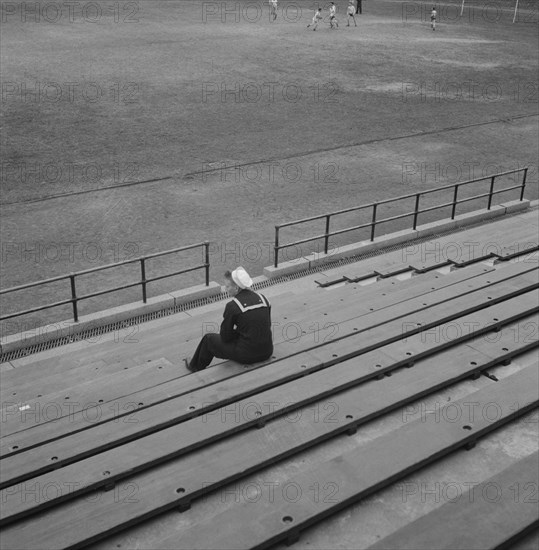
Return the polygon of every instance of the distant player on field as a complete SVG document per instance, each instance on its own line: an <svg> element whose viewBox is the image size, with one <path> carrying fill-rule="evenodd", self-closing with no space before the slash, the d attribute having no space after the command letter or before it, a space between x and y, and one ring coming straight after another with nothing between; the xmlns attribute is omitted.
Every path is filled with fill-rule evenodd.
<svg viewBox="0 0 539 550"><path fill-rule="evenodd" d="M269 0L270 8L270 19L273 21L275 21L277 17L277 10L278 0Z"/></svg>
<svg viewBox="0 0 539 550"><path fill-rule="evenodd" d="M347 9L347 26L350 26L350 18L352 18L356 27L357 27L357 23L355 19L355 13L354 0L349 0L349 3Z"/></svg>
<svg viewBox="0 0 539 550"><path fill-rule="evenodd" d="M334 3L335 2L331 2L331 6L329 10L330 24L330 28L338 28L338 22L336 18L336 7Z"/></svg>
<svg viewBox="0 0 539 550"><path fill-rule="evenodd" d="M312 26L313 26L313 31L315 31L318 25L318 24L322 19L323 18L322 13L322 8L318 8L313 17L311 24L307 25L308 28Z"/></svg>
<svg viewBox="0 0 539 550"><path fill-rule="evenodd" d="M434 32L436 27L436 22L437 12L435 6L433 6L431 13L431 27Z"/></svg>

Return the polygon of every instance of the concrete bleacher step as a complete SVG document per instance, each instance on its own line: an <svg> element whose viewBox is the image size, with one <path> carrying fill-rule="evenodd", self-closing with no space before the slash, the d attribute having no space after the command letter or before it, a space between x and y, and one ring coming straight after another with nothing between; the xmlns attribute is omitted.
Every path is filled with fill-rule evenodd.
<svg viewBox="0 0 539 550"><path fill-rule="evenodd" d="M36 387L36 379L39 380L39 384L46 383L48 384L57 381L61 384L65 376L73 375L78 378L85 369L88 376L95 377L95 373L101 373L114 372L115 369L121 370L124 366L128 368L136 364L132 357L120 357L110 354L109 356L87 362L69 362L69 367L66 371L58 359L54 358L48 359L46 363L39 362L39 366L28 364L23 367L11 369L2 374L2 388L0 391L1 400L15 388L20 392L25 391L33 386Z"/></svg>
<svg viewBox="0 0 539 550"><path fill-rule="evenodd" d="M495 251L488 252L484 256L479 257L475 254L467 254L457 260L458 259L451 260L451 263L458 267L463 267L482 261L490 260L496 263L502 261L506 261L518 258L522 261L533 261L533 255L537 256L538 246L532 243L526 243L533 245L527 248L519 242L517 246L513 245L505 247Z"/></svg>
<svg viewBox="0 0 539 550"><path fill-rule="evenodd" d="M123 340L110 335L103 341L81 350L76 348L71 352L58 351L59 355L50 357L7 371L2 383L6 388L19 387L35 379L59 375L64 375L63 381L68 381L73 371L102 360L111 363L111 358L121 356L121 362L132 361L139 365L147 361L156 359L156 349L160 350L158 356L175 363L179 363L179 346L183 343L188 342L197 343L206 328L218 328L222 317L223 303L211 304L212 309L205 309L201 315L189 315L184 312L149 324L154 326L138 331L138 326L132 327L137 329L136 333ZM279 309L289 307L293 292L280 293L275 299L275 306Z"/></svg>
<svg viewBox="0 0 539 550"><path fill-rule="evenodd" d="M182 314L156 322L148 323L156 327L139 331L137 326L131 328L137 332L125 335L103 335L95 345L80 349L80 343L72 344L73 351L58 349L58 357L47 352L48 358L30 363L24 360L23 368L9 369L3 377L3 386L6 390L16 386L20 388L26 383L33 382L37 376L41 379L63 373L68 378L72 370L99 360L104 360L108 363L112 363L112 357L116 357L116 361L120 363L119 353L124 362L136 356L137 364L155 358L154 347L161 349L161 355L173 362L178 361L177 343L194 341L193 350L205 327L209 330L218 330L223 307L223 303L216 303L200 308L193 312ZM314 288L302 291L303 302L292 299L297 297L294 292L281 293L271 298L274 312L273 316L276 323L292 311L297 312L303 303L306 311L323 298ZM339 296L335 295L326 302L329 306ZM269 293L267 288L263 293ZM384 283L380 282L379 287Z"/></svg>
<svg viewBox="0 0 539 550"><path fill-rule="evenodd" d="M189 511L196 523L192 528L182 529L156 530L150 544L157 548L258 548L262 537L265 543L276 542L268 533L264 518L271 518L280 505L289 506L288 513L295 520L292 525L281 521L271 522L279 531L279 539L294 542L300 530L311 523L298 520L300 515L314 522L361 497L424 465L426 461L434 459L457 448L472 444L488 431L498 428L503 423L524 413L538 403L529 385L536 383L537 375L535 371L525 373L524 379L516 380L522 373L508 377L501 386L494 385L471 396L480 407L492 402L499 402L504 411L494 423L483 418L473 425L473 434L452 422L443 426L448 438L434 421L427 424L429 433L425 433L425 424L423 420L403 426L404 433L393 432L356 451L328 461L337 468L335 473L317 465L314 477L301 475L287 480L303 488L305 494L317 481L321 487L328 480L334 480L339 488L339 500L325 499L323 507L302 500L298 503L261 500L262 510L251 502L246 507L253 510L253 515L246 518L243 504L209 519L196 516L196 505ZM241 473L250 473L251 456L239 450L247 446L262 463L268 465L267 455L278 449L284 454L289 445L299 445L305 438L328 427L326 422L313 423L312 416L305 415L296 422L283 422L256 432L246 432L243 444L232 447L228 440L214 450L203 455L206 461L196 463L188 457L179 465L164 467L150 475L133 477L139 489L137 506L122 506L122 510L116 509L116 517L126 514L132 523L135 514L144 514L152 504L164 505L165 499L184 510L192 496L204 494L208 489L209 479L215 482L216 489L225 475L228 480L238 479L233 472L241 461ZM103 530L113 526L114 510L108 498L106 507L109 513L105 515L94 506ZM525 402L528 397L532 399L528 408L514 410L515 399ZM358 476L367 484L366 492L358 491L353 476ZM174 495L166 479L175 479L178 493ZM356 468L348 469L347 464L356 464ZM344 466L344 471L339 476L340 466ZM511 378L511 389L506 382ZM455 402L461 406L465 400ZM349 491L353 487L353 496Z"/></svg>
<svg viewBox="0 0 539 550"><path fill-rule="evenodd" d="M13 359L8 363L13 366L8 372L10 376L15 376L17 372L33 370L36 375L40 372L46 372L46 374L55 374L100 360L104 360L109 363L121 360L126 357L125 350L139 343L143 334L146 329L157 332L161 329L168 329L170 325L170 316L163 316L145 323L130 325L126 322L120 322L118 326L110 331L95 335L80 334L80 339L58 347L54 346L39 352ZM185 312L174 313L174 320L179 321L188 320L192 317Z"/></svg>
<svg viewBox="0 0 539 550"><path fill-rule="evenodd" d="M525 265L514 265L488 274L488 284L500 280L499 285L489 284L486 289L473 290L474 286L483 286L475 280L466 282L466 293L451 301L452 291L448 294L445 289L440 290L440 297L436 298L436 292L431 293L428 298L421 297L404 304L398 304L341 324L339 334L333 338L334 342L328 346L323 338L318 346L325 346L322 351L317 350L316 357L325 357L326 363L333 356L341 360L346 356L360 353L353 339L361 336L363 344L362 353L400 338L406 333L412 334L426 328L463 315L538 287L537 270ZM69 415L52 423L42 416L24 415L23 429L19 434L7 435L1 441L2 456L25 451L32 447L77 431L87 429L107 420L117 418L122 411L125 415L133 413L134 394L113 400L115 407L111 410L106 402L99 408L100 418L91 424L85 416L83 408L81 415L69 409ZM211 380L215 382L218 378L205 371L196 375L184 377L159 386L151 392L160 402L186 393L203 386ZM296 355L310 349L306 359L312 363L314 347L302 347L295 343L286 342L281 345L281 357ZM11 425L11 431L18 429L16 425L23 417L16 413L6 419L6 425ZM368 329L373 342L365 346L365 336L361 333ZM400 319L409 315L416 311L413 322L408 318L406 327ZM142 410L152 404L145 400L139 402ZM225 374L222 378L234 376L237 372L225 370ZM99 402L99 396L93 396L91 403ZM45 422L46 429L36 430L36 428ZM510 278L504 281L500 274ZM306 362L301 357L296 360ZM522 270L524 274L516 276Z"/></svg>
<svg viewBox="0 0 539 550"><path fill-rule="evenodd" d="M67 416L69 418L75 413L91 406L97 407L101 404L108 403L118 395L123 395L161 384L179 377L178 368L163 357L132 368L127 371L122 370L115 373L49 393L44 393L42 397L34 398L23 403L17 402L4 402L4 414L3 437L29 429L29 427L48 423ZM29 419L34 410L35 422L20 422L18 414L12 415L11 411L21 411L26 411L25 417Z"/></svg>
<svg viewBox="0 0 539 550"><path fill-rule="evenodd" d="M335 269L341 276L351 280L361 280L373 277L380 277L385 278L397 275L407 271L414 270L419 273L428 271L448 265L450 261L445 259L431 258L427 259L422 251L407 254L402 250L398 250L391 252L387 252L380 255Z"/></svg>
<svg viewBox="0 0 539 550"><path fill-rule="evenodd" d="M35 449L27 456L15 455L13 460L6 460L2 474L2 488L51 469L50 455L59 457L56 468L85 457L84 448L89 446L96 452L98 445L91 441L96 439L102 442L113 439L121 443L130 432L138 431L140 436L148 432L148 420L155 423L157 418L168 435L162 432L155 435L158 442L153 442L152 437L132 442L132 452L126 447L110 452L111 456L119 455L115 465L108 463L102 453L97 460L99 472L104 469L109 471L107 482L125 474L120 473L127 468L127 473L136 471L135 464L145 465L143 457L153 453L161 461L193 449L196 440L207 443L208 430L214 429L214 437L224 437L224 425L215 422L219 417L218 407L224 407L232 401L241 410L256 402L281 403L271 411L265 411L263 406L258 407L262 414L236 420L233 426L234 431L246 428L253 424L262 425L281 411L285 403L292 403L288 397L294 396L294 408L299 407L309 400L317 400L323 395L342 390L405 365L413 364L456 343L467 341L467 345L462 348L468 358L479 354L480 359L486 358L489 363L506 362L513 356L537 345L537 341L529 340L516 344L514 330L511 325L494 344L477 336L497 327L509 319L517 318L527 300L516 300L512 309L504 304L505 311L499 306L487 316L470 316L462 321L464 327L481 327L481 330L467 331L448 339L443 326L440 332L422 333L333 366L310 375L309 385L305 386L302 379L288 382L283 378L283 384L270 391L255 378L251 383L256 391L249 391L248 379L239 387L233 384L229 387L203 389L189 397L185 405L177 404L176 410L185 410L188 402L208 419L203 428L190 436L185 423L173 428L167 428L169 414L155 409L150 417L145 419L142 411L127 420L138 420L132 425L112 425L108 436L102 429L86 438L80 434L54 444ZM68 477L76 476L83 486L91 486L92 470L89 466L84 466L84 473L71 471L80 467L76 464L66 471ZM465 361L466 373L477 372L488 365L482 360L474 362ZM97 485L103 483L102 477L96 475ZM189 420L190 415L184 413L185 420ZM492 313L500 316L492 320ZM240 398L249 395L242 403ZM170 443L171 451L165 450ZM48 483L45 478L39 483ZM265 373L268 379L272 373ZM537 316L529 322L537 321ZM4 519L10 515L3 513ZM125 456L133 457L126 461Z"/></svg>
<svg viewBox="0 0 539 550"><path fill-rule="evenodd" d="M491 257L505 249L514 251L523 249L523 242L527 245L531 243L537 245L537 230L531 222L538 214L530 213L515 219L498 220L492 224L486 224L441 237L419 243L411 242L400 250L383 254L367 260L361 260L355 263L329 270L333 279L345 276L350 279L367 277L377 274L388 276L404 271L407 267L420 273L441 267L450 263L463 266L478 262Z"/></svg>
<svg viewBox="0 0 539 550"><path fill-rule="evenodd" d="M79 355L86 354L94 360L96 356L105 357L109 363L112 351L117 354L120 347L123 355L123 362L127 362L132 355L137 357L137 364L149 358L155 358L154 349L159 348L162 352L166 351L169 358L174 355L174 360L178 362L177 340L182 339L186 342L193 341L193 350L202 332L201 327L205 326L217 330L219 325L223 304L219 303L213 310L204 311L204 317L195 316L199 325L193 325L193 318L183 319L176 325L176 316L169 319L166 326L158 326L155 331L150 330L140 335L140 340L130 340L122 343L122 339L96 344L92 349L78 350L69 354L65 353L58 358L54 357L8 371L3 378L3 385L7 394L16 386L19 390L26 384L33 386L36 377L48 379L62 372L64 387L69 387L69 379L72 371L85 367L84 358L74 359ZM296 314L303 309L305 311L314 307L315 302L323 302L329 307L334 300L340 299L338 293L327 299L311 291L303 296L309 302L292 301L293 293L286 293L283 303L274 304L274 322L278 332L284 325L288 314L293 310ZM395 291L389 285L400 285L400 289L416 285L419 281L380 281L374 289L366 291L360 286L348 287L343 295L347 296L351 288L358 288L366 296L385 289ZM443 286L447 282L439 275L434 275L432 280L439 279L439 284ZM87 367L90 375L92 362ZM181 327L188 326L187 332ZM470 277L476 275L470 271ZM184 354L189 355L190 349ZM489 271L485 267L484 272ZM193 330L193 326L199 327Z"/></svg>
<svg viewBox="0 0 539 550"><path fill-rule="evenodd" d="M6 387L2 392L0 399L3 403L16 401L22 403L47 396L59 391L69 391L69 388L120 372L139 366L141 363L132 358L125 359L109 363L101 360L71 368L67 372L43 376L36 382L34 373L24 376L24 382L15 382L9 379L9 386L6 382ZM149 366L152 361L144 363Z"/></svg>
<svg viewBox="0 0 539 550"><path fill-rule="evenodd" d="M313 331L313 326L317 331L321 326L341 322L346 318L353 319L362 314L383 309L441 289L449 287L494 271L484 265L467 272L455 273L448 277L443 277L437 273L400 282L393 281L389 282L383 281L367 288L359 285L351 284L328 293L311 297L310 301L302 303L309 308L294 308L292 312L275 316L274 342L279 343L289 338L284 332L285 327L292 324L303 329L305 334ZM455 292L459 293L459 288L455 286ZM476 278L474 284L481 280ZM491 283L479 283L487 285ZM336 312L336 305L339 306Z"/></svg>
<svg viewBox="0 0 539 550"><path fill-rule="evenodd" d="M448 327L442 325L438 331L426 334L420 333L361 356L361 362L369 366L358 369L345 361L338 364L334 376L341 385L358 383L373 376L378 376L401 365L409 365L426 356L462 341L469 340L468 346L474 348L477 335L497 328L535 309L528 304L528 297L524 295L508 304L492 308L488 315L474 315L463 318L463 327L469 327L458 334L446 334ZM134 432L142 435L148 431L148 421L159 427L167 427L177 411L187 410L186 403L176 402L130 414L126 419L128 426L110 424L93 430L91 434L82 434L34 449L30 454L15 455L12 460L5 459L2 474L2 487L35 473L58 467L84 456L84 449L92 445L92 440L98 440L102 446L111 440L121 440ZM284 364L278 372L253 373L241 380L207 389L203 388L191 395L188 401L201 415L247 395L253 395L279 383L287 383L289 376ZM497 346L492 346L494 352L506 358L508 353L514 353L512 346L502 349ZM309 378L310 386L308 391L313 393L312 398L316 397L316 376ZM314 367L305 366L304 372L313 372ZM50 456L59 457L55 464L51 464ZM259 424L266 420L264 416L256 419ZM183 414L185 421L191 416L188 412ZM93 446L94 453L99 446L96 442ZM454 325L450 323L449 328L454 331ZM531 340L525 344L536 345ZM277 393L284 386L278 386Z"/></svg>
<svg viewBox="0 0 539 550"><path fill-rule="evenodd" d="M505 261L510 260L516 258L521 258L523 262L530 260L538 255L539 247L534 243L524 243L523 247L517 247L511 246L502 248L501 252L496 254L499 261Z"/></svg>
<svg viewBox="0 0 539 550"><path fill-rule="evenodd" d="M182 420L177 417L177 411L194 407L202 413L209 412L219 404L209 400L218 395L210 388L208 393L203 388L182 403L154 407L150 410L142 410L127 417L127 425L112 423L99 429L95 435L81 433L66 439L33 449L28 456L14 455L12 459L5 459L2 471L2 487L28 477L33 473L43 472L87 456L100 450L94 439L100 442L102 450L110 447L112 443L121 443L123 438L138 434L143 435L149 431L148 422L153 423L157 429L168 426L171 419ZM520 303L514 302L512 314L506 304L498 307L488 312L489 316L484 318L471 316L462 319L463 331L460 335L450 338L445 327L440 327L440 331L425 334L421 333L417 338L405 338L404 345L399 342L377 350L375 354L367 354L360 357L366 361L370 361L374 367L370 367L361 375L367 377L380 374L401 364L410 364L429 352L432 338L438 350L446 346L497 327L507 319L517 318L525 312L526 297L521 297L525 299ZM214 388L220 391L221 404L226 403L227 395L237 399L250 392L247 378L241 386L242 395L233 384L225 394L224 389ZM510 345L505 349L493 346L493 351L503 355L512 350ZM257 386L262 381L256 377L253 382L255 390L263 391L268 385ZM57 463L51 463L50 456L60 457ZM266 373L272 385L279 380L271 380L271 373ZM481 330L469 331L469 327L481 327ZM307 363L304 372L314 368ZM468 344L472 349L475 345L472 339ZM183 418L188 419L191 415L187 412ZM280 370L289 375L284 369L284 364ZM448 327L454 331L454 323ZM279 378L279 372L275 372L275 377Z"/></svg>
<svg viewBox="0 0 539 550"><path fill-rule="evenodd" d="M172 361L177 354L177 344L183 338L190 340L200 338L204 323L213 323L222 316L223 302L218 302L199 309L203 312L194 316L198 322L194 322L193 314L183 312L156 320L143 325L136 325L123 329L124 335L117 331L94 338L96 342L91 345L79 342L47 352L46 358L31 362L27 359L14 361L15 364L21 363L21 367L7 370L4 384L17 385L26 380L68 372L73 369L101 360L111 363L115 361L125 361L129 359L136 359L138 364L155 358L155 350L151 347L156 344L164 351L159 355ZM289 303L294 294L290 292L278 294L274 299L278 308Z"/></svg>
<svg viewBox="0 0 539 550"><path fill-rule="evenodd" d="M387 284L383 284L372 290L353 285L330 296L322 295L314 293L310 303L304 302L303 306L310 306L309 315L298 317L298 313L307 310L296 303L285 309L281 309L278 315L274 316L274 343L282 342L289 334L284 332L287 326L293 329L302 325L307 329L304 333L310 332L323 322L327 326L327 320L322 319L315 325L314 313L327 313L336 300L346 300L342 296L346 297L349 306L356 304L356 298L361 301L362 309L369 309L367 303L373 306L372 310L381 308L388 304L392 304L409 299L416 296L492 271L492 269L485 267L472 269L466 272L455 273L446 278L439 275L430 275L420 279L405 281L393 288L394 282ZM21 401L26 398L21 393L23 388L31 387L35 399L37 394L45 395L41 382L37 393L34 379L35 372L28 369L18 369L22 372L12 371L13 375L4 377L3 384L5 388L5 401L10 402L15 401L10 394L16 386L18 394L17 401ZM53 382L61 376L61 388L65 390L80 383L81 375L84 371L84 365L60 374L49 375L43 385L54 386ZM152 342L153 346L162 350L160 339ZM47 371L42 364L39 372L42 377L46 375ZM200 335L197 330L195 346L198 342ZM132 365L135 361L127 357L123 362L131 361ZM314 346L317 334L311 339ZM291 310L296 314L290 318ZM391 298L386 297L391 290ZM56 368L55 364L51 361L52 367ZM189 351L185 351L185 355L189 355ZM95 376L87 378L93 380Z"/></svg>
<svg viewBox="0 0 539 550"><path fill-rule="evenodd" d="M458 266L463 266L495 257L505 249L510 249L515 251L524 249L523 243L537 243L537 230L521 220L512 220L506 219L493 224L484 225L424 243L419 246L424 258L433 261L447 260ZM414 245L412 244L404 250L414 250Z"/></svg>
<svg viewBox="0 0 539 550"><path fill-rule="evenodd" d="M410 269L409 264L402 259L402 251L399 250L394 252L390 252L371 258L368 263L368 270L362 271L356 266L352 264L343 269L346 276L352 279L363 278L370 276L386 276L395 275Z"/></svg>
<svg viewBox="0 0 539 550"><path fill-rule="evenodd" d="M378 271L385 276L402 271L407 264L421 272L427 271L438 265L445 265L450 261L442 258L432 258L433 254L429 249L428 244L418 245L418 251L414 252L406 251L399 251L391 253L387 253L356 264L350 264L353 266L365 264L369 264L369 272L373 274L373 267L380 265ZM57 351L60 355L53 366L45 361L45 364L36 364L35 367L40 367L41 375L50 375L53 368L57 372L63 364L63 370L70 370L73 366L74 361L79 363L84 362L83 351L79 350L73 356L70 361L68 352ZM110 341L108 345L97 347L97 354L101 353L103 357L109 357L112 350ZM193 325L190 322L190 313L178 315L179 326L181 334L182 320L187 325ZM95 361L96 355L96 347L92 346L87 348L88 358L89 361ZM138 342L138 333L123 335L124 340L127 339L129 343L133 343ZM206 310L210 312L216 311L220 306L219 304L211 304L200 309L202 311ZM176 355L172 349L170 352L161 354L172 362L176 361ZM138 362L155 358L150 352L145 355L138 355ZM533 230L520 228L525 238L533 238ZM495 235L499 238L509 239L507 232L501 230ZM477 227L474 231L468 229L469 239L473 238L474 232L485 231ZM8 376L5 383L17 383L15 378ZM25 369L8 369L7 374L12 375L14 371L20 371ZM26 364L28 359L23 360L16 360L14 364ZM467 250L474 252L473 243L468 243ZM138 351L144 353L144 345L136 346ZM122 354L129 353L129 346L123 347ZM186 335L188 340L197 335ZM115 348L119 347L120 342L115 341ZM515 251L518 246L508 247ZM446 248L448 243L444 243L442 250ZM138 331L138 327L131 327L131 329ZM391 267L392 262L396 264L395 267ZM404 262L401 261L401 257L405 258ZM440 256L436 252L433 256ZM304 289L305 285L298 287ZM32 373L32 377L35 377L35 373ZM108 338L99 337L105 340ZM510 238L509 242L514 242ZM22 373L17 372L17 376ZM398 266L402 263L402 267Z"/></svg>
<svg viewBox="0 0 539 550"><path fill-rule="evenodd" d="M75 418L71 414L70 416L70 425L74 427L75 422ZM28 425L28 420L26 420L26 424L25 427L29 426ZM294 351L298 352L297 345ZM367 322L371 321L372 324L372 319L368 319L370 320L366 320ZM354 327L355 330L360 330L356 327ZM425 305L425 303L422 303L421 306ZM489 277L489 279L493 279L493 277ZM189 389L193 389L192 385ZM205 373L204 374L205 376L209 376ZM129 411L133 410L130 407ZM354 322L353 324L358 324ZM350 329L351 331L351 326Z"/></svg>
<svg viewBox="0 0 539 550"><path fill-rule="evenodd" d="M408 424L356 450L351 451L305 470L288 480L299 487L306 488L332 480L340 489L333 499L321 499L315 503L306 498L295 503L277 491L273 502L263 499L256 503L243 502L209 519L200 518L198 523L187 529L164 536L162 532L155 536L153 543L158 547L175 549L204 550L227 548L246 549L266 548L281 541L290 544L298 540L301 531L356 501L367 496L431 462L456 450L464 447L519 416L539 403L536 393L528 387L538 383L537 369L532 367L511 376L498 383L472 394L473 401L481 406L495 401L503 411L497 420L490 422L485 418L478 418L472 426L443 420L439 422L418 420ZM530 406L514 412L513 402L529 398Z"/></svg>
<svg viewBox="0 0 539 550"><path fill-rule="evenodd" d="M199 497L217 498L220 488L252 474L260 475L279 459L290 458L340 434L352 434L372 418L384 423L388 413L467 378L487 375L466 385L483 383L484 389L508 387L517 376L530 378L517 399L510 389L478 404L501 403L504 417L489 426L467 425L464 448L472 448L478 436L476 428L497 429L510 413L521 415L537 404L537 365L504 367L537 347L539 271L537 253L515 251L530 234L530 228L517 223L474 234L483 241L495 239L500 252L480 257L476 252L454 253L451 260L426 257L423 249L399 251L374 258L380 276L401 273L410 259L406 274L422 272L405 282L382 279L368 287L341 282L341 288L301 288L281 301L272 299L277 330L274 358L250 367L227 361L192 376L173 369L180 354L188 354L200 340L200 322L219 323L224 302L179 315L177 326L164 319L131 348L111 341L60 355L55 363L54 355L9 378L9 385L0 396L4 402L13 396L26 403L33 394L32 378L45 378L40 394L55 403L66 388L80 398L81 408L55 422L36 423L8 417L6 424L22 429L1 439L1 518L4 546L63 548L86 546L151 518L145 547L184 548L238 546L263 548L280 541L292 544L306 527L418 468L426 461L436 460L452 450L447 446L432 452L432 441L439 437L435 430L400 440L392 451L389 435L368 461L372 472L381 474L376 482L349 467L351 456L361 456L361 449L347 453L343 445L338 457L288 479L322 486L336 470L338 484L346 483L344 499L326 506L278 501L248 515L240 504L210 519L198 508ZM140 364L163 357L174 376L161 382ZM188 511L185 521L162 524L158 515L167 510ZM515 537L531 524L507 514L505 518ZM110 363L112 354L141 373L131 380L126 369ZM432 272L450 261L459 269L443 275ZM287 325L300 327L299 342L282 331ZM105 399L91 410L85 407L102 391ZM411 461L403 466L395 458L401 449ZM39 492L39 488L63 488L53 496ZM452 435L450 426L442 427L450 447ZM437 520L427 513L425 530ZM124 487L135 488L134 494L119 495ZM25 498L37 486L36 499ZM500 531L493 540L505 544ZM461 402L477 401L474 393ZM377 440L366 445L369 453ZM537 241L537 220L533 228ZM289 421L297 413L299 421Z"/></svg>
<svg viewBox="0 0 539 550"><path fill-rule="evenodd" d="M289 446L271 457L268 448L247 445L252 451L246 454L238 444L227 444L232 451L212 456L232 458L229 452L240 453L236 459L219 461L220 465L208 464L203 460L195 460L192 453L177 463L165 464L156 478L156 471L133 478L139 490L137 496L142 505L119 507L117 500L115 508L107 507L100 498L98 508L96 499L78 499L72 513L63 509L49 517L49 521L67 521L66 512L75 521L79 518L92 518L95 523L90 525L85 521L84 528L71 530L67 546L64 530L59 525L58 538L64 541L59 547L54 540L48 539L51 548L66 547L94 539L96 528L116 529L148 515L186 502L234 478L236 469L244 474L253 470L253 461L257 459L259 468L285 455L342 432L356 429L359 424L420 397L441 387L449 385L479 369L483 369L498 361L481 351L462 344L456 348L439 355L434 363L430 358L422 360L412 369L406 369L398 376L348 390L333 397L334 407L331 412L339 412L334 419L305 426L299 439L280 436L273 447ZM142 441L132 444L133 452L127 448L115 451L116 459L106 459L107 453L30 481L40 487L53 483L57 486L69 486L69 480L78 479L77 486L55 501L25 502L20 497L24 487L20 486L20 492L4 491L2 497L4 523L31 512L56 504L67 498L72 498L92 484L103 485L103 471L106 470L109 484L113 480L119 468L124 468L125 474L132 475L137 471L136 464L145 455L155 461L160 449L176 440L188 445L189 433L195 436L201 431L220 431L225 423L234 433L240 420L245 421L243 411L237 418L228 411L224 416L216 413L191 420L187 425L178 426L176 439L166 432L154 434L146 446L141 447ZM299 392L313 391L296 382L282 398L281 407ZM155 479L181 479L182 492L175 493ZM498 346L505 346L514 341L512 330L506 330L502 341L497 342ZM257 432L249 431L238 437L257 440ZM202 470L197 476L184 467L192 461L194 469ZM479 342L484 351L494 344L483 339ZM262 394L256 398L258 404L267 402L268 396ZM211 466L212 484L208 483L209 473L203 470ZM512 345L512 354L519 353L519 346ZM434 364L443 364L443 368L432 369ZM271 423L265 427L271 431ZM226 473L226 479L218 478ZM256 422L256 414L251 420ZM300 395L299 404L303 402Z"/></svg>
<svg viewBox="0 0 539 550"><path fill-rule="evenodd" d="M14 386L24 387L24 381L31 379L32 383L26 382L33 387L33 382L36 372L28 367L23 369L15 369L9 372L4 376L3 385L7 394ZM336 299L345 300L338 296L344 296L348 298L350 295L349 289L340 289L340 294L336 293L329 297L325 298L315 294L316 300L311 300L310 306L311 312L325 310L326 312ZM160 331L157 335L147 335L147 339L151 346L145 346L152 350L157 347L161 350L168 351L174 344L174 340L168 336L169 331L165 334L160 334L164 331ZM358 298L371 295L371 303L373 295L377 293L383 297L387 294L380 291L385 288L390 288L380 283L376 289L369 290L362 287L352 286L353 289L359 288L358 294L353 295ZM57 372L58 365L53 361L49 361L46 365L42 364L38 365L40 377L50 376L52 371ZM180 327L177 331L177 336L187 341L194 336L196 340L193 344L193 348L197 343L200 336L200 325L198 330L192 331L193 323L190 323L191 332L187 334L182 334ZM291 307L279 309L280 316L276 315L274 323L277 327L277 336L279 327L286 325L285 321ZM69 382L72 371L75 378L74 384L78 383L78 373L83 372L78 370L83 367L79 367L76 369L71 369L66 372L62 380L64 388L71 387ZM420 293L419 281L409 281L400 282L400 290L412 287ZM446 283L449 283L450 279L443 279L438 275L434 275L433 278L439 278L439 285L434 284L431 287L425 286L432 290ZM453 277L457 280L464 277L468 274L472 277L477 273L481 273L480 268L477 272L471 271ZM140 346L137 345L136 350L138 365L143 360L144 354L141 353ZM136 353L132 350L135 346L126 346L126 352L129 352ZM199 319L199 324L209 323L209 319ZM308 320L304 317L299 321L308 326ZM290 296L286 295L286 304L290 304ZM122 362L127 362L130 357L125 357ZM148 350L147 355L156 353ZM298 306L296 304L292 307L295 308L297 313ZM425 278L422 282L427 282L430 278ZM218 329L218 324L214 322L216 326L213 328ZM489 270L485 266L484 273ZM321 306L316 306L317 301ZM169 351L169 356L174 354ZM396 284L393 280L390 284ZM399 297L395 295L395 301ZM305 307L309 303L303 303ZM111 348L108 345L106 349ZM185 355L189 354L188 350ZM156 358L153 354L152 358Z"/></svg>
<svg viewBox="0 0 539 550"><path fill-rule="evenodd" d="M532 493L539 484L539 454L537 451L519 460L496 475L481 483L475 485L463 494L458 505L453 502L449 502L412 522L370 546L368 550L443 550L451 548L464 548L474 550L509 548L515 542L539 526L539 509Z"/></svg>

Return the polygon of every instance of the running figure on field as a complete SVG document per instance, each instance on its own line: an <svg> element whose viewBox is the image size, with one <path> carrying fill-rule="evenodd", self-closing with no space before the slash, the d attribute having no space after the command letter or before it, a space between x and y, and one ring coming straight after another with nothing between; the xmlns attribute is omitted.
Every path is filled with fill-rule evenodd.
<svg viewBox="0 0 539 550"><path fill-rule="evenodd" d="M322 8L318 8L313 17L311 24L307 25L308 28L312 26L313 26L313 30L314 32L317 28L318 24L322 19L323 18L322 13Z"/></svg>
<svg viewBox="0 0 539 550"><path fill-rule="evenodd" d="M350 26L350 18L352 18L356 27L357 27L357 23L355 19L355 13L354 0L349 0L348 6L347 9L347 26Z"/></svg>
<svg viewBox="0 0 539 550"><path fill-rule="evenodd" d="M277 18L277 10L278 0L269 0L270 8L270 20L275 21Z"/></svg>
<svg viewBox="0 0 539 550"><path fill-rule="evenodd" d="M435 6L433 6L431 13L431 18L430 16L431 22L431 27L434 32L436 27L436 22L437 12Z"/></svg>
<svg viewBox="0 0 539 550"><path fill-rule="evenodd" d="M330 24L330 28L338 28L338 22L336 18L336 7L334 3L335 2L331 2L331 6L329 10Z"/></svg>

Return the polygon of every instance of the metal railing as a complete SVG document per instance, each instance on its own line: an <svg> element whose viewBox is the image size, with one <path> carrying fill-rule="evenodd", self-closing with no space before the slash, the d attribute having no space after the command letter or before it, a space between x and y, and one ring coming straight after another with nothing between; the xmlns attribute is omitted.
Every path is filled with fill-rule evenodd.
<svg viewBox="0 0 539 550"><path fill-rule="evenodd" d="M1 321L72 303L74 321L78 323L78 302L101 295L142 285L142 302L147 303L147 287L148 283L201 269L205 269L205 285L209 287L209 241L203 242L145 256L77 272L11 288L0 290L0 296L10 293L69 279L72 298L6 315L0 317ZM140 281L89 294L78 296L76 289L76 277L138 262L140 262L141 276ZM191 268L181 270L151 278L146 278L146 264L147 260L175 253L204 247L204 263Z"/></svg>
<svg viewBox="0 0 539 550"><path fill-rule="evenodd" d="M451 219L454 219L457 205L458 204L488 196L487 210L491 209L493 195L520 188L520 202L523 198L528 167L525 167L463 182L430 189L419 192L341 210L281 224L275 226L274 263L274 267L278 267L279 250L324 238L324 253L328 253L330 237L365 228L370 226L370 241L374 241L376 225L406 217L413 216L413 229L416 229L419 214L445 207L452 206ZM285 244L279 244L279 231L283 228L314 221L319 219L325 219L325 232L314 237L300 240ZM372 208L371 221L366 223L330 232L331 217L346 213ZM380 205L387 204L415 197L415 206L413 211L382 219L377 219L377 210ZM420 209L420 197L427 194L453 188L453 201L425 208ZM490 179L489 192L458 200L459 187ZM495 178L520 172L524 173L522 183L494 191Z"/></svg>

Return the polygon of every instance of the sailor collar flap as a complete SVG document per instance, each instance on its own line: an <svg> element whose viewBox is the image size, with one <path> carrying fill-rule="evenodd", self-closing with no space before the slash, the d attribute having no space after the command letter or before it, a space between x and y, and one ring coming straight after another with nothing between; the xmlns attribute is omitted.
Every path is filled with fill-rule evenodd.
<svg viewBox="0 0 539 550"><path fill-rule="evenodd" d="M262 295L253 291L252 294L256 295L259 299L258 303L250 304L246 301L242 303L236 296L233 300L239 308L242 313L255 309L265 307L269 307L269 303L266 298Z"/></svg>

